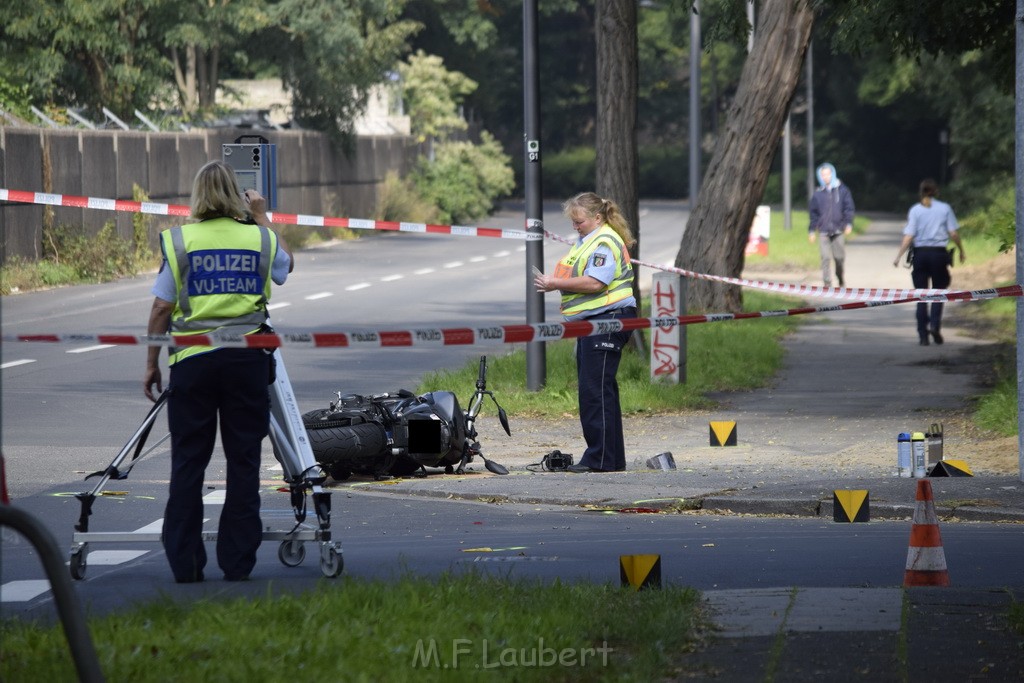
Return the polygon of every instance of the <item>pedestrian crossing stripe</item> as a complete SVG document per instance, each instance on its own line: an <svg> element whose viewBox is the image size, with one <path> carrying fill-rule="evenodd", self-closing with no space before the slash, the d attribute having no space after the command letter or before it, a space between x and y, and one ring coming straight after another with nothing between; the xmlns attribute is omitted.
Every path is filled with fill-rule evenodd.
<svg viewBox="0 0 1024 683"><path fill-rule="evenodd" d="M928 476L933 477L970 477L974 476L966 461L955 459L945 459L937 462Z"/></svg>
<svg viewBox="0 0 1024 683"><path fill-rule="evenodd" d="M644 555L626 555L620 556L620 578L622 587L631 586L636 590L644 588L661 588L661 574L660 555L654 554L646 554Z"/></svg>
<svg viewBox="0 0 1024 683"><path fill-rule="evenodd" d="M834 515L834 521L844 523L869 522L869 490L834 490L834 499L833 503Z"/></svg>
<svg viewBox="0 0 1024 683"><path fill-rule="evenodd" d="M710 429L710 444L712 447L723 446L737 446L737 440L736 421L712 421L709 423Z"/></svg>

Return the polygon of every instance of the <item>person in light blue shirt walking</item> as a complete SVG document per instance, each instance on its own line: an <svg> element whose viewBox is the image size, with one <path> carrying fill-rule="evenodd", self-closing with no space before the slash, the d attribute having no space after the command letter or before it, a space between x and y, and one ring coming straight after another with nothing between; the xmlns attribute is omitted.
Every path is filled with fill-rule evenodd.
<svg viewBox="0 0 1024 683"><path fill-rule="evenodd" d="M897 267L903 254L912 248L912 279L914 287L920 289L947 289L952 281L949 268L953 263L952 250L947 251L948 242L953 241L959 249L960 262L964 263L966 258L963 244L958 233L958 223L950 205L937 199L938 187L933 179L924 179L920 185L920 201L910 209L900 248L893 265ZM943 302L931 302L918 302L916 311L917 327L920 345L929 345L929 334L936 344L942 344L941 321L943 310Z"/></svg>

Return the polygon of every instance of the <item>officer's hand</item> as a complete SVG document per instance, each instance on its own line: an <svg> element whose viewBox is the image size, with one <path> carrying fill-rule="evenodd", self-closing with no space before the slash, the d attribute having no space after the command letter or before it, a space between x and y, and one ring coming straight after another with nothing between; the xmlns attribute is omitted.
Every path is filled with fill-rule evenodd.
<svg viewBox="0 0 1024 683"><path fill-rule="evenodd" d="M157 395L163 393L162 382L162 376L159 368L147 368L144 375L144 392L147 398L154 402L157 400ZM156 396L151 388L156 385L157 394Z"/></svg>
<svg viewBox="0 0 1024 683"><path fill-rule="evenodd" d="M243 194L250 210L254 217L261 214L265 215L266 211L266 200L259 192L253 189L247 189Z"/></svg>
<svg viewBox="0 0 1024 683"><path fill-rule="evenodd" d="M809 242L811 243L815 243L816 241L816 232L810 232L809 235Z"/></svg>

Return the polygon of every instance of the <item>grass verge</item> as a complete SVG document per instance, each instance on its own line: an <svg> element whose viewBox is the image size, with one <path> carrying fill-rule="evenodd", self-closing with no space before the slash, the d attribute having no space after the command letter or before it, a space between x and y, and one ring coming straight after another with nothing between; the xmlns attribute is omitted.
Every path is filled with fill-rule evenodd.
<svg viewBox="0 0 1024 683"><path fill-rule="evenodd" d="M781 316L691 325L687 332L687 382L683 384L651 383L649 357L641 357L632 347L624 351L618 374L622 414L664 413L712 407L713 401L706 395L711 392L757 388L766 384L781 366L784 354L779 340L799 323L798 318ZM533 393L525 388L526 366L525 349L518 348L509 354L488 359L488 388L496 393L506 411L519 416L551 417L576 415L578 409L574 339L546 344L546 386L541 390ZM475 386L478 363L474 361L459 369L427 373L417 392ZM744 307L750 311L775 310L796 306L800 303L795 299L752 290L744 293Z"/></svg>
<svg viewBox="0 0 1024 683"><path fill-rule="evenodd" d="M490 670L520 681L646 681L662 679L677 669L684 654L694 648L702 628L697 591L673 587L641 591L605 585L519 581L471 574L386 582L339 578L303 595L200 602L185 606L167 600L89 622L103 672L110 681L284 681L300 677L352 681L393 681L478 680ZM42 627L15 621L0 622L0 680L75 680L74 668L60 627Z"/></svg>

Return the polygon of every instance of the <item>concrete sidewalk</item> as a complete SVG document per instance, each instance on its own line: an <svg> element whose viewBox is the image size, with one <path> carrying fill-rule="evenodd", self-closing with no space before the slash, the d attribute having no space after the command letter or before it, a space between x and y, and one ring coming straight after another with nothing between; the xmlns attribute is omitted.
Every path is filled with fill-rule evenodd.
<svg viewBox="0 0 1024 683"><path fill-rule="evenodd" d="M944 425L943 456L965 461L974 477L930 478L940 521L1024 521L1024 495L1015 443L1005 439L997 449L973 436L967 416L970 398L981 391L975 380L986 361L986 342L961 334L955 326L957 304L948 304L943 345L918 346L913 303L810 316L786 342L786 363L770 387L746 393L715 395L720 407L708 412L626 419L627 470L621 473L577 474L534 471L544 454L556 448L579 458L584 448L577 419L520 420L510 415L513 439L507 438L492 417L477 421L486 455L510 468L510 476L493 476L475 462L463 476L443 475L361 486L396 494L513 502L686 510L833 517L833 491L849 489L868 490L871 518L912 519L918 481L896 477L896 437L899 432L927 431L933 422ZM1022 639L1007 629L1006 613L1013 596L1008 592L953 589L854 588L825 590L784 587L770 590L712 592L704 595L718 630L697 660L706 678L723 681L818 681L823 674L834 680L904 681L1023 680ZM903 224L898 221L877 221L848 246L847 284L852 287L911 287L909 270L892 267ZM709 421L736 421L736 447L711 447ZM648 469L647 458L670 451L678 468L667 471ZM820 274L803 276L803 284L820 284ZM753 278L800 282L756 273ZM955 268L952 287L960 289Z"/></svg>

